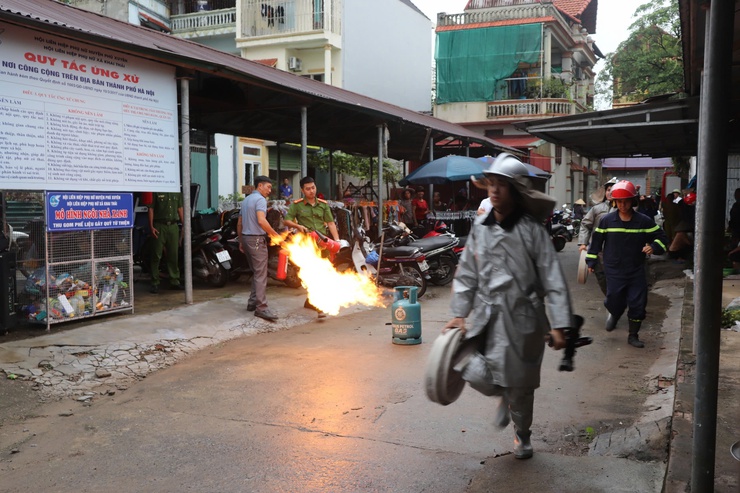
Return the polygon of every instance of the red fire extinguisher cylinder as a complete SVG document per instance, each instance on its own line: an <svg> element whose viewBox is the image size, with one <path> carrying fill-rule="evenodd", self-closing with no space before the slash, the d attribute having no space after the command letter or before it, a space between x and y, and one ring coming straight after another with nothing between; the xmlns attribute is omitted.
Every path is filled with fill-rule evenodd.
<svg viewBox="0 0 740 493"><path fill-rule="evenodd" d="M278 262L276 276L277 280L285 280L287 276L288 264L289 254L287 250L280 248L278 255Z"/></svg>

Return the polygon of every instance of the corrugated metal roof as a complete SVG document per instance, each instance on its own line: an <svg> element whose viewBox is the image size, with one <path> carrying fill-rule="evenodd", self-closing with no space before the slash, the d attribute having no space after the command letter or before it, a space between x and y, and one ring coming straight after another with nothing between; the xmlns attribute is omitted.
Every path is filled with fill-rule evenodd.
<svg viewBox="0 0 740 493"><path fill-rule="evenodd" d="M377 154L377 125L385 123L389 127L390 139L388 146L389 156L400 159L422 159L429 137L436 139L453 136L480 143L486 148L497 150L507 149L494 141L458 125L303 77L269 67L199 44L49 0L0 0L0 20L84 41L104 47L179 67L181 75L193 74L194 78L191 87L191 119L193 127L214 132L255 137L286 142L300 142L300 106L309 107L309 142L315 145L370 155Z"/></svg>
<svg viewBox="0 0 740 493"><path fill-rule="evenodd" d="M533 148L538 146L545 142L544 140L538 137L530 135L521 135L513 136L502 136L496 139L497 141L505 145L516 148Z"/></svg>
<svg viewBox="0 0 740 493"><path fill-rule="evenodd" d="M603 161L602 166L603 169L650 169L673 168L673 163L671 158L660 158L641 157L637 158L608 158Z"/></svg>

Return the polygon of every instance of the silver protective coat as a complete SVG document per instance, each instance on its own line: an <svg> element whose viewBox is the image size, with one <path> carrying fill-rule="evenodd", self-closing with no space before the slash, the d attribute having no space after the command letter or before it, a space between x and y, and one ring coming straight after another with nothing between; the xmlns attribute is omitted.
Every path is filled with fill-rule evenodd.
<svg viewBox="0 0 740 493"><path fill-rule="evenodd" d="M478 356L466 370L465 377L474 388L482 391L485 386L520 387L537 388L540 383L540 370L545 348L545 337L551 328L566 328L572 326L572 304L565 277L546 229L529 215L523 215L508 231L499 224L484 225L485 216L478 217L469 236L452 285L453 296L451 306L453 316L466 318L466 339L485 333L486 337ZM549 321L545 308L546 299Z"/></svg>
<svg viewBox="0 0 740 493"><path fill-rule="evenodd" d="M609 201L605 201L593 206L584 217L581 222L578 240L578 245L588 245L594 228L597 227L602 217L608 213L614 210L611 206Z"/></svg>

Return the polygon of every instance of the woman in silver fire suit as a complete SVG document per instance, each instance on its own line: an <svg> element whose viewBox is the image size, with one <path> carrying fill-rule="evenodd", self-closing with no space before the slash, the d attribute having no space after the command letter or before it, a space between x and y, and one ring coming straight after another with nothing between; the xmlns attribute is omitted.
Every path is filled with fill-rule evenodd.
<svg viewBox="0 0 740 493"><path fill-rule="evenodd" d="M494 208L489 214L478 216L468 239L453 282L451 310L454 318L443 329L458 327L464 331L466 339L479 338L479 351L464 369L463 377L473 388L486 395L501 397L494 421L502 429L513 419L515 432L514 453L516 458L525 459L534 455L530 440L533 413L534 391L540 384L540 371L544 352L546 335L550 332L554 349L565 347L564 330L573 325L572 305L565 278L550 238L542 222L552 210L555 200L531 188L528 169L513 156L504 153L499 155L485 174ZM550 312L550 321L545 311L545 298Z"/></svg>

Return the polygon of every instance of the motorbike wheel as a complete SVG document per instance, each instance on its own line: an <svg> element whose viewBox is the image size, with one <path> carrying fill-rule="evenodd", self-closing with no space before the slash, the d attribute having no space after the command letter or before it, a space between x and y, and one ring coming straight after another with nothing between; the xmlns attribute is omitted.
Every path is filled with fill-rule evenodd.
<svg viewBox="0 0 740 493"><path fill-rule="evenodd" d="M397 286L415 286L418 288L417 293L417 298L421 298L425 292L427 287L427 280L417 264L411 264L403 268L403 273L398 277Z"/></svg>
<svg viewBox="0 0 740 493"><path fill-rule="evenodd" d="M566 238L565 238L561 236L556 236L552 238L552 239L555 249L558 253L564 249L566 242Z"/></svg>
<svg viewBox="0 0 740 493"><path fill-rule="evenodd" d="M238 281L241 276L239 272L234 269L230 269L228 272L228 279L233 282Z"/></svg>
<svg viewBox="0 0 740 493"><path fill-rule="evenodd" d="M431 273L431 282L436 285L442 286L450 283L454 277L456 269L456 263L446 255L439 258L439 265L435 272Z"/></svg>
<svg viewBox="0 0 740 493"><path fill-rule="evenodd" d="M218 266L215 273L207 277L207 281L208 285L212 287L217 287L219 288L225 286L229 279L229 273L223 266L219 265Z"/></svg>

